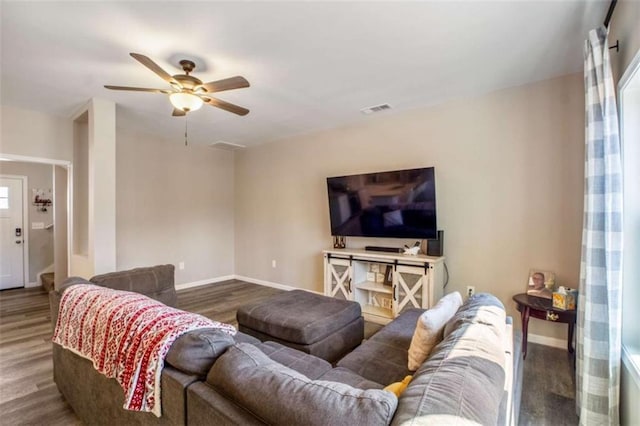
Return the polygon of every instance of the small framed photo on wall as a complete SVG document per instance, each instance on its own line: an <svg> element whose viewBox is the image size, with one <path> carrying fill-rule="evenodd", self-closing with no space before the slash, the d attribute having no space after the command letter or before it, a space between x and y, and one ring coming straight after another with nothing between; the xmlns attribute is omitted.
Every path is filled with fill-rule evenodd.
<svg viewBox="0 0 640 426"><path fill-rule="evenodd" d="M555 289L555 275L553 272L536 269L530 269L527 287L527 294L533 296L551 299L553 292Z"/></svg>

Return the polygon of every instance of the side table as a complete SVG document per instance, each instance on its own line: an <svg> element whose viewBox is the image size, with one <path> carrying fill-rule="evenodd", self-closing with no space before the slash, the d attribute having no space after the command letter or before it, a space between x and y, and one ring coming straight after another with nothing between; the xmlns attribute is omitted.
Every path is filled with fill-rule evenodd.
<svg viewBox="0 0 640 426"><path fill-rule="evenodd" d="M530 317L556 322L568 324L568 330L567 349L571 355L574 351L572 342L573 342L574 329L576 321L576 310L563 310L552 307L552 300L528 295L524 293L513 296L513 300L517 303L517 309L521 314L523 338L522 345L523 359L526 359L527 348L528 322Z"/></svg>

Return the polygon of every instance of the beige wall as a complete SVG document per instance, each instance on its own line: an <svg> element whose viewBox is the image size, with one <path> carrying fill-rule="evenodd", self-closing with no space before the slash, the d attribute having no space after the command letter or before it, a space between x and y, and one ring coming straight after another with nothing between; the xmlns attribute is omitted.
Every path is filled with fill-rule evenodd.
<svg viewBox="0 0 640 426"><path fill-rule="evenodd" d="M640 48L640 1L634 0L620 0L617 4L611 19L609 30L609 39L610 45L614 45L616 40L619 40L619 47L620 51L610 50L613 72L616 82L622 76L625 70Z"/></svg>
<svg viewBox="0 0 640 426"><path fill-rule="evenodd" d="M43 189L48 190L53 188L52 175L53 177L53 170L51 165L33 163L13 162L0 162L0 174L18 175L27 176L28 180L27 196L28 198L28 222L23 225L28 228L29 256L29 283L37 283L37 274L52 264L54 259L53 234L53 229L31 229L31 223L36 222L42 222L45 226L53 223L53 207L48 207L46 212L41 212L38 207L32 205L32 189Z"/></svg>
<svg viewBox="0 0 640 426"><path fill-rule="evenodd" d="M116 152L116 217L117 269L122 270L134 267L165 263L176 265L176 283L186 283L224 276L233 275L234 237L234 219L233 204L234 198L233 153L200 146L185 146L180 136L164 140L142 134L131 134L118 129ZM185 261L185 270L178 270L178 263Z"/></svg>
<svg viewBox="0 0 640 426"><path fill-rule="evenodd" d="M322 292L322 250L331 245L325 178L329 176L417 167L435 166L436 174L439 229L445 229L445 253L451 278L448 290L464 290L467 285L475 285L477 290L491 292L502 298L512 316L516 314L511 296L524 290L529 268L533 267L556 271L558 283L576 287L578 282L582 223L584 140L584 102L582 74L573 75L501 91L483 96L390 116L374 114L366 123L262 145L236 153L236 271L239 275ZM565 339L566 327L534 320L530 324L530 333ZM374 241L350 238L349 246L362 246ZM271 268L271 260L277 260L277 268ZM399 240L385 245L407 242Z"/></svg>
<svg viewBox="0 0 640 426"><path fill-rule="evenodd" d="M0 110L0 153L72 161L73 154L72 135L72 127L71 122L68 118L49 115L34 111L2 106Z"/></svg>

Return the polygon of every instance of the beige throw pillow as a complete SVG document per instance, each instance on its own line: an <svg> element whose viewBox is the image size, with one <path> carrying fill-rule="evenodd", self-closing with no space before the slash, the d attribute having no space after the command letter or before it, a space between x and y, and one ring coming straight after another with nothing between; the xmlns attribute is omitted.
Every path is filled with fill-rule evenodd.
<svg viewBox="0 0 640 426"><path fill-rule="evenodd" d="M410 346L408 354L408 370L415 371L427 359L432 349L442 340L444 327L453 316L462 304L462 298L460 292L452 292L440 299L436 305L422 314L418 319L415 331Z"/></svg>

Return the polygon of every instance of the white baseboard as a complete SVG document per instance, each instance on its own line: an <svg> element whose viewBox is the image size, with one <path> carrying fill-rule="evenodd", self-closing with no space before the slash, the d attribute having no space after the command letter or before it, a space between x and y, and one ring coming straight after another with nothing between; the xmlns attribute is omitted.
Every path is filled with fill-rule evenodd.
<svg viewBox="0 0 640 426"><path fill-rule="evenodd" d="M528 342L539 344L543 345L557 348L566 349L567 347L567 339L561 339L555 338L539 335L528 333Z"/></svg>
<svg viewBox="0 0 640 426"><path fill-rule="evenodd" d="M282 284L259 279L236 275L228 275L226 276L216 277L192 282L177 284L175 286L176 290L182 290L195 287L222 282L235 279L248 282L254 284L275 288L287 291L296 290L298 288ZM319 294L323 294L322 293L304 289L301 289Z"/></svg>
<svg viewBox="0 0 640 426"><path fill-rule="evenodd" d="M264 280L237 275L235 275L235 279L251 283L260 285L279 289L289 291L297 289L297 288L290 286L282 284Z"/></svg>
<svg viewBox="0 0 640 426"><path fill-rule="evenodd" d="M25 288L31 288L40 286L39 281L35 281L37 282L32 282L25 284Z"/></svg>
<svg viewBox="0 0 640 426"><path fill-rule="evenodd" d="M181 290L190 288L197 287L209 284L217 283L234 279L236 277L233 275L224 276L190 282L178 284L175 285L176 290Z"/></svg>

